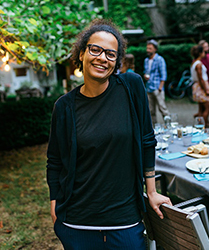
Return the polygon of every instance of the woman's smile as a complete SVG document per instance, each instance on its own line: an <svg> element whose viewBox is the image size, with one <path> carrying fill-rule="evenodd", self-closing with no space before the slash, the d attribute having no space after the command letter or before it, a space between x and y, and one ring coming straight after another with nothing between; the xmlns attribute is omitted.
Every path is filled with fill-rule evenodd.
<svg viewBox="0 0 209 250"><path fill-rule="evenodd" d="M101 70L102 68L102 70L106 70L108 68L106 67L101 65L95 64L93 64L94 67Z"/></svg>

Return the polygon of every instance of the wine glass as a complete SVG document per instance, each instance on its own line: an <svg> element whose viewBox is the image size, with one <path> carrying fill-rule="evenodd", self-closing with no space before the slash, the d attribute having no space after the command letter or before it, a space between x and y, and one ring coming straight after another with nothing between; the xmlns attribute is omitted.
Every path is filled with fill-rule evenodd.
<svg viewBox="0 0 209 250"><path fill-rule="evenodd" d="M159 123L155 123L154 130L154 131L156 135L161 133L162 127L163 126Z"/></svg>
<svg viewBox="0 0 209 250"><path fill-rule="evenodd" d="M173 134L171 130L166 130L162 135L162 137L163 141L161 146L164 153L166 154L170 153L169 149L169 145L173 142Z"/></svg>
<svg viewBox="0 0 209 250"><path fill-rule="evenodd" d="M178 119L178 114L176 113L171 113L170 117L171 115L171 126L172 128L176 128L178 125L179 124Z"/></svg>
<svg viewBox="0 0 209 250"><path fill-rule="evenodd" d="M201 116L197 116L199 117L195 117L194 122L194 126L200 133L200 138L199 142L203 140L203 139L205 124L204 118Z"/></svg>
<svg viewBox="0 0 209 250"><path fill-rule="evenodd" d="M155 148L156 152L157 157L158 156L162 154L161 150L162 152L162 142L163 144L162 133L161 135L160 133L155 136L155 137L157 141L157 144Z"/></svg>

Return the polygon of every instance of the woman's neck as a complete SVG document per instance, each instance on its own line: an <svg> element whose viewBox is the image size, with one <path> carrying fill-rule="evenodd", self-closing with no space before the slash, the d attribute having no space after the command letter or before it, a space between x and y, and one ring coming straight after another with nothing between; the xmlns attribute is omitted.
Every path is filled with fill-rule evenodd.
<svg viewBox="0 0 209 250"><path fill-rule="evenodd" d="M95 97L103 93L107 88L109 84L109 80L104 83L100 83L98 82L87 84L89 83L84 83L84 84L80 89L80 93L88 97Z"/></svg>
<svg viewBox="0 0 209 250"><path fill-rule="evenodd" d="M201 61L202 57L201 56L199 57L193 61L199 61L197 60Z"/></svg>

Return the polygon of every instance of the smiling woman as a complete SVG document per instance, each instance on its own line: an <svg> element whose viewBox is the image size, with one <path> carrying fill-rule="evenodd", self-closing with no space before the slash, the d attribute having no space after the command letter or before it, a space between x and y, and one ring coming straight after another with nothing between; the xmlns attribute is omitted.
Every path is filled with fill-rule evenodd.
<svg viewBox="0 0 209 250"><path fill-rule="evenodd" d="M145 176L148 196L150 203L160 217L164 217L159 209L161 203L171 203L168 198L156 193L154 167L156 142L151 122L146 93L141 77L135 73L115 74L119 68L125 51L126 45L124 38L112 22L105 20L94 20L89 27L79 34L72 50L72 58L79 69L83 72L84 84L76 88L59 99L55 104L52 117L51 132L48 149L47 179L50 190L51 208L51 214L54 224L55 232L65 249L80 249L84 250L109 249L122 249L126 250L145 249L143 234L144 228L142 221L141 212L145 210L145 206L143 198L143 178Z"/></svg>
<svg viewBox="0 0 209 250"><path fill-rule="evenodd" d="M80 56L79 58L83 65L83 71L85 83L81 88L81 93L89 97L94 97L101 94L108 87L109 83L109 78L115 69L117 57L118 44L117 40L114 35L105 31L100 31L92 34L88 42L87 47L90 48L80 52Z"/></svg>

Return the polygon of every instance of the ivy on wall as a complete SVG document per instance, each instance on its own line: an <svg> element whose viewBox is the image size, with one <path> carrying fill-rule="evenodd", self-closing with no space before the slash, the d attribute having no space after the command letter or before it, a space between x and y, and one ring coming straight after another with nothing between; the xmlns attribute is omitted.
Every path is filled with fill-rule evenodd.
<svg viewBox="0 0 209 250"><path fill-rule="evenodd" d="M186 0L182 3L178 3L174 0L163 0L161 5L159 5L159 8L162 14L165 16L168 28L170 34L187 34L195 32L197 32L196 27L195 29L196 24L205 22L209 21L209 10L207 5L204 5L208 2L206 0L202 0L196 1Z"/></svg>
<svg viewBox="0 0 209 250"><path fill-rule="evenodd" d="M144 30L144 35L149 36L153 35L152 30L152 23L150 18L146 9L139 6L139 1L137 0L132 0L130 3L130 0L110 0L112 1L108 1L108 12L107 12L102 15L106 18L111 18L117 26L123 29L131 28L135 29L140 28ZM101 7L103 5L102 1L101 1L96 0L95 3L96 5Z"/></svg>

